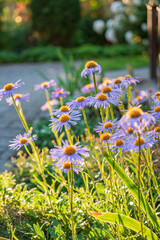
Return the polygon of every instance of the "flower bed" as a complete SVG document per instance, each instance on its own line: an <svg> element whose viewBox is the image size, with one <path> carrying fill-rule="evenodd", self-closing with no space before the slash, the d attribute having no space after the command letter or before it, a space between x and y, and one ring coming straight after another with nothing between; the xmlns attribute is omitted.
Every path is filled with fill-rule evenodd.
<svg viewBox="0 0 160 240"><path fill-rule="evenodd" d="M89 75L91 82L81 88L83 94L67 102L66 98L71 92L56 87L54 80L47 81L35 86L35 91L44 91L47 101L42 109L50 112L50 123L48 127L53 137L50 150L46 147L42 149L37 149L36 142L39 137L33 134L33 129L29 127L25 119L21 103L28 100L29 94L15 94L16 90L22 87L23 83L19 82L6 84L0 91L0 100L6 96L9 104L14 106L25 130L24 134L19 134L11 142L10 147L19 150L17 158L12 160L18 166L13 168L11 172L6 172L0 175L1 214L0 219L0 237L14 239L124 239L128 238L137 239L159 239L160 235L159 202L160 191L158 186L159 182L158 168L159 148L159 136L160 128L159 124L160 114L160 92L150 89L140 92L136 91L134 100L132 89L141 79L127 75L112 79L103 78L103 83L96 75L102 72L101 66L93 61L88 61L80 76L85 77ZM149 100L153 105L148 112L144 109L144 102ZM85 129L82 134L78 127L82 122ZM59 108L54 106L60 104Z"/></svg>

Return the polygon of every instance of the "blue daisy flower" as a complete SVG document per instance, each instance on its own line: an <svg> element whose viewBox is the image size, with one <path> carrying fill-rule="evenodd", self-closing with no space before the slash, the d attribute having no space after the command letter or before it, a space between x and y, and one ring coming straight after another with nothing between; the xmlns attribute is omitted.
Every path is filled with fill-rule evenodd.
<svg viewBox="0 0 160 240"><path fill-rule="evenodd" d="M34 86L34 89L35 91L40 90L48 90L52 87L56 86L56 85L55 81L51 79L51 80L43 82L40 84Z"/></svg>
<svg viewBox="0 0 160 240"><path fill-rule="evenodd" d="M99 75L102 71L102 70L101 66L94 61L88 61L85 66L85 69L82 71L81 76L82 77L86 77L86 75L93 75L93 73L99 73Z"/></svg>
<svg viewBox="0 0 160 240"><path fill-rule="evenodd" d="M64 89L57 88L56 90L55 88L55 92L52 92L52 97L54 98L58 98L63 97L61 98L65 97L71 93L68 91L64 91Z"/></svg>
<svg viewBox="0 0 160 240"><path fill-rule="evenodd" d="M17 106L18 106L19 103L21 103L21 101L27 101L28 103L30 94L28 93L26 94L14 94L13 97L15 101ZM10 104L8 105L12 105L13 103L13 102L12 98L8 98L7 97L6 102Z"/></svg>
<svg viewBox="0 0 160 240"><path fill-rule="evenodd" d="M13 141L9 141L12 143L9 145L11 149L16 150L14 149L19 150L22 146L27 145L25 146L29 145L29 143L37 139L37 136L35 135L31 136L31 134L33 132L28 133L24 133L23 137L21 134L17 135Z"/></svg>
<svg viewBox="0 0 160 240"><path fill-rule="evenodd" d="M82 171L84 163L83 165L83 162L76 162L76 161L71 163L70 161L67 161L62 164L58 163L60 162L55 163L56 169L57 170L63 169L62 170L62 172L67 173L69 169L70 170L71 169L71 165L72 163L73 171L78 174L81 170Z"/></svg>
<svg viewBox="0 0 160 240"><path fill-rule="evenodd" d="M128 146L129 149L133 151L137 151L138 153L139 149L139 145L140 143L140 148L143 149L151 148L158 139L152 137L154 136L148 132L145 132L144 134L140 136L140 138L135 135L134 135L132 139L130 139Z"/></svg>
<svg viewBox="0 0 160 240"><path fill-rule="evenodd" d="M55 118L51 118L52 123L50 124L49 125L51 129L52 127L52 131L57 131L57 133L62 131L63 126L68 129L72 128L71 127L70 124L74 125L78 124L74 121L80 120L80 118L81 114L76 111L73 111L67 114L64 114L60 116L57 116L58 118L59 119Z"/></svg>
<svg viewBox="0 0 160 240"><path fill-rule="evenodd" d="M58 164L62 164L61 165L68 161L72 163L77 162L75 163L81 162L81 164L84 160L84 157L89 157L89 155L88 151L91 151L86 147L81 147L83 146L79 145L79 142L73 145L69 145L68 141L67 140L63 141L62 139L63 146L55 146L55 148L51 149L50 152L52 160L58 162Z"/></svg>
<svg viewBox="0 0 160 240"><path fill-rule="evenodd" d="M107 120L103 121L102 123L100 122L97 123L100 125L95 128L94 127L94 131L99 132L109 132L107 131L111 132L113 130L111 129L116 129L117 125L117 124L116 120L112 121L112 120L109 121Z"/></svg>
<svg viewBox="0 0 160 240"><path fill-rule="evenodd" d="M128 81L125 81L124 77L120 76L122 77L120 77L113 79L112 80L112 85L111 83L112 88L119 88L117 89L122 88L123 88L127 89L130 84Z"/></svg>
<svg viewBox="0 0 160 240"><path fill-rule="evenodd" d="M88 106L94 106L95 108L99 108L100 106L104 108L105 108L111 104L117 105L120 104L118 99L116 99L108 98L104 93L100 93L98 94L94 97L88 97Z"/></svg>
<svg viewBox="0 0 160 240"><path fill-rule="evenodd" d="M150 125L155 123L155 118L150 114L146 112L143 112L141 108L137 107L131 107L124 116L120 119L119 124L119 126L125 128L126 130L129 126L130 127L137 130L141 128L141 131L144 128L149 126Z"/></svg>
<svg viewBox="0 0 160 240"><path fill-rule="evenodd" d="M93 83L89 84L88 84L82 87L81 90L84 94L92 92L95 90L94 85Z"/></svg>
<svg viewBox="0 0 160 240"><path fill-rule="evenodd" d="M15 84L11 83L9 83L5 85L4 85L3 89L0 90L0 102L5 95L6 95L10 98L13 93L13 91L17 89L22 87L24 84L24 82L20 83L19 84L20 80L18 80Z"/></svg>
<svg viewBox="0 0 160 240"><path fill-rule="evenodd" d="M103 79L103 83L102 83L98 85L98 89L101 91L104 87L109 86L110 86L112 82L111 79L104 77Z"/></svg>
<svg viewBox="0 0 160 240"><path fill-rule="evenodd" d="M73 101L67 103L67 105L71 107L71 108L75 108L82 109L87 106L88 106L88 102L89 102L88 98L83 97L85 96L81 96L79 97L75 100L71 100Z"/></svg>
<svg viewBox="0 0 160 240"><path fill-rule="evenodd" d="M140 79L137 77L131 77L131 75L127 74L127 76L126 74L124 78L123 78L125 82L126 80L129 84L130 86L131 84L136 85L138 83L140 83Z"/></svg>
<svg viewBox="0 0 160 240"><path fill-rule="evenodd" d="M129 151L128 143L129 142L122 137L120 139L120 137L117 139L113 138L111 139L113 143L112 142L109 146L109 148L113 151L117 150L119 153L120 148L123 152L123 149L125 151Z"/></svg>
<svg viewBox="0 0 160 240"><path fill-rule="evenodd" d="M159 120L160 118L160 106L157 102L156 105L152 107L151 108L150 114L151 113L153 117L155 117L156 120Z"/></svg>
<svg viewBox="0 0 160 240"><path fill-rule="evenodd" d="M64 114L68 114L75 113L73 114L78 114L81 112L78 110L69 109L71 108L67 106L62 106L58 109L54 109L51 115L53 114L54 115L58 117L59 117Z"/></svg>
<svg viewBox="0 0 160 240"><path fill-rule="evenodd" d="M114 88L109 87L111 86L106 86L100 91L105 94L106 94L107 97L115 98L119 98L119 96L123 94L123 91L122 90L117 88L118 89Z"/></svg>

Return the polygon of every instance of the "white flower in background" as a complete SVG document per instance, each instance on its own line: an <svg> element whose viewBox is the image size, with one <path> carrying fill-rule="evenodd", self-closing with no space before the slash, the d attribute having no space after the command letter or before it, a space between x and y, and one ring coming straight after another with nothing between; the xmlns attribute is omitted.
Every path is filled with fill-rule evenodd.
<svg viewBox="0 0 160 240"><path fill-rule="evenodd" d="M149 40L147 39L143 39L142 42L145 46L148 46L149 44Z"/></svg>
<svg viewBox="0 0 160 240"><path fill-rule="evenodd" d="M108 19L106 23L106 27L109 28L114 28L115 27L115 23L114 19Z"/></svg>
<svg viewBox="0 0 160 240"><path fill-rule="evenodd" d="M122 29L122 25L125 20L125 16L123 14L119 14L115 16L114 19L114 24L115 28L119 30Z"/></svg>
<svg viewBox="0 0 160 240"><path fill-rule="evenodd" d="M131 23L135 23L137 20L137 19L136 15L132 14L130 15L129 16L129 20Z"/></svg>
<svg viewBox="0 0 160 240"><path fill-rule="evenodd" d="M141 29L144 31L147 31L147 23L142 23L141 25Z"/></svg>
<svg viewBox="0 0 160 240"><path fill-rule="evenodd" d="M106 40L107 40L113 43L117 43L117 40L115 32L113 28L109 28L105 33L105 36Z"/></svg>
<svg viewBox="0 0 160 240"><path fill-rule="evenodd" d="M115 2L114 2L110 5L110 9L112 13L116 14L124 11L124 7L122 3L123 2L117 1Z"/></svg>
<svg viewBox="0 0 160 240"><path fill-rule="evenodd" d="M125 38L126 42L128 42L130 44L134 44L133 36L133 32L131 31L127 31L125 34Z"/></svg>
<svg viewBox="0 0 160 240"><path fill-rule="evenodd" d="M102 34L105 28L105 22L103 20L99 19L97 21L96 19L93 23L93 29L96 33L101 34Z"/></svg>
<svg viewBox="0 0 160 240"><path fill-rule="evenodd" d="M132 3L137 6L140 6L142 4L141 0L132 0Z"/></svg>

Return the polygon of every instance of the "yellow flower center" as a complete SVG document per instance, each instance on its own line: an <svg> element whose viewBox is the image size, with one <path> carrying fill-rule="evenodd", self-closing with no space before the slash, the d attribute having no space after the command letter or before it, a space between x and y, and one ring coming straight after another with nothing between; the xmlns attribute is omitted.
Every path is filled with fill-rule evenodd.
<svg viewBox="0 0 160 240"><path fill-rule="evenodd" d="M108 140L111 136L111 134L109 133L104 133L100 135L100 139L101 141Z"/></svg>
<svg viewBox="0 0 160 240"><path fill-rule="evenodd" d="M131 75L127 74L126 76L125 74L125 78L131 78Z"/></svg>
<svg viewBox="0 0 160 240"><path fill-rule="evenodd" d="M152 88L148 88L148 92L151 93L152 93L153 89L152 91Z"/></svg>
<svg viewBox="0 0 160 240"><path fill-rule="evenodd" d="M155 96L160 96L160 91L159 91L155 93Z"/></svg>
<svg viewBox="0 0 160 240"><path fill-rule="evenodd" d="M97 67L98 64L94 61L88 61L85 66L85 68L92 68Z"/></svg>
<svg viewBox="0 0 160 240"><path fill-rule="evenodd" d="M41 88L42 86L43 88L48 86L48 82L44 82L41 84Z"/></svg>
<svg viewBox="0 0 160 240"><path fill-rule="evenodd" d="M4 91L8 91L12 89L13 88L13 84L11 83L9 83L4 86Z"/></svg>
<svg viewBox="0 0 160 240"><path fill-rule="evenodd" d="M146 142L145 141L144 139L140 137L140 138L141 139L137 138L134 143L136 146L139 146L139 144L142 145Z"/></svg>
<svg viewBox="0 0 160 240"><path fill-rule="evenodd" d="M81 96L77 98L76 101L77 102L81 102L85 100L85 97Z"/></svg>
<svg viewBox="0 0 160 240"><path fill-rule="evenodd" d="M108 99L106 95L102 93L103 94L99 94L97 97L98 100L103 101L104 101Z"/></svg>
<svg viewBox="0 0 160 240"><path fill-rule="evenodd" d="M136 99L138 101L140 101L142 98L143 97L137 96Z"/></svg>
<svg viewBox="0 0 160 240"><path fill-rule="evenodd" d="M140 117L143 113L143 111L139 108L137 107L133 107L129 109L127 113L127 117L130 119L131 118L136 118Z"/></svg>
<svg viewBox="0 0 160 240"><path fill-rule="evenodd" d="M92 84L88 84L84 86L87 88L88 89L92 88Z"/></svg>
<svg viewBox="0 0 160 240"><path fill-rule="evenodd" d="M68 169L71 167L71 163L69 162L65 162L62 166L63 168Z"/></svg>
<svg viewBox="0 0 160 240"><path fill-rule="evenodd" d="M71 145L68 145L68 146L64 148L64 153L67 155L71 155L75 153L76 151L76 150L75 146Z"/></svg>
<svg viewBox="0 0 160 240"><path fill-rule="evenodd" d="M134 131L134 129L130 127L127 129L127 130L129 134L132 134Z"/></svg>
<svg viewBox="0 0 160 240"><path fill-rule="evenodd" d="M160 106L158 106L154 108L155 113L156 112L160 112Z"/></svg>
<svg viewBox="0 0 160 240"><path fill-rule="evenodd" d="M110 84L111 82L112 81L108 78L104 78L103 80L103 84L106 85Z"/></svg>
<svg viewBox="0 0 160 240"><path fill-rule="evenodd" d="M119 79L118 77L115 81L114 79L114 84L119 84L123 81L121 81L121 76Z"/></svg>
<svg viewBox="0 0 160 240"><path fill-rule="evenodd" d="M120 140L116 140L115 143L116 146L122 146L124 144L123 140L119 139Z"/></svg>
<svg viewBox="0 0 160 240"><path fill-rule="evenodd" d="M59 119L59 120L61 123L66 122L70 119L70 116L66 114L63 114Z"/></svg>
<svg viewBox="0 0 160 240"><path fill-rule="evenodd" d="M19 141L20 144L24 144L29 140L26 138L21 138Z"/></svg>
<svg viewBox="0 0 160 240"><path fill-rule="evenodd" d="M64 92L60 91L59 90L58 94L62 94Z"/></svg>
<svg viewBox="0 0 160 240"><path fill-rule="evenodd" d="M71 109L67 106L61 106L59 110L62 112L67 112Z"/></svg>
<svg viewBox="0 0 160 240"><path fill-rule="evenodd" d="M160 132L160 127L155 127L155 129L153 129L157 132Z"/></svg>
<svg viewBox="0 0 160 240"><path fill-rule="evenodd" d="M20 94L15 94L14 97L14 99L19 99L23 96Z"/></svg>
<svg viewBox="0 0 160 240"><path fill-rule="evenodd" d="M103 88L101 92L104 93L108 93L112 92L112 88L108 86L107 86Z"/></svg>
<svg viewBox="0 0 160 240"><path fill-rule="evenodd" d="M109 122L106 123L102 126L107 129L108 128L112 127L113 125L113 123Z"/></svg>
<svg viewBox="0 0 160 240"><path fill-rule="evenodd" d="M136 93L134 94L138 94L138 92L139 92L136 88L134 92Z"/></svg>

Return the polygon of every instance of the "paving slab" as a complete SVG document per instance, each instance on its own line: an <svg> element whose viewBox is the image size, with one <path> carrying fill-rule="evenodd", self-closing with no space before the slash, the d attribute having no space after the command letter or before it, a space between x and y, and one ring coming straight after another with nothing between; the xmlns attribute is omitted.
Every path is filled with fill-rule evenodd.
<svg viewBox="0 0 160 240"><path fill-rule="evenodd" d="M40 108L46 100L44 92L34 91L34 85L39 84L45 80L37 73L37 69L38 70L45 74L48 79L55 79L56 81L58 75L64 78L64 73L63 68L60 62L56 62L52 63L44 63L20 64L0 65L0 89L9 82L15 82L20 79L25 83L25 86L18 90L19 93L30 93L30 102L22 104L23 109L27 122L35 121L46 116L46 112L41 112ZM20 133L24 133L23 127L15 110L13 106L9 106L5 101L5 96L0 103L0 171L4 171L6 169L5 163L10 162L11 156L16 155L16 151L10 150L8 146L10 140L12 140L16 135ZM151 87L156 88L156 83L149 81L149 68L141 68L139 69L135 69L135 75L145 79L138 87L145 89ZM115 71L106 71L105 76L112 78L120 76L123 76L128 73L127 70L119 70ZM81 62L76 62L77 67Z"/></svg>

